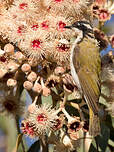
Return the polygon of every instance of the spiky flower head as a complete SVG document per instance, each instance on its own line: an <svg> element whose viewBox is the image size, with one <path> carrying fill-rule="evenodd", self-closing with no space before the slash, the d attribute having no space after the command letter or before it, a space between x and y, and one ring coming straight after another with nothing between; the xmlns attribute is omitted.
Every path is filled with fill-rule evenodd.
<svg viewBox="0 0 114 152"><path fill-rule="evenodd" d="M7 114L12 114L13 116L18 115L22 115L24 111L24 104L21 100L20 102L19 100L16 96L10 95L5 95L4 97L2 93L0 100L0 112L5 112Z"/></svg>
<svg viewBox="0 0 114 152"><path fill-rule="evenodd" d="M9 10L10 13L14 13L15 11L15 17L23 18L28 17L32 18L33 13L35 16L35 14L38 10L35 4L32 0L14 0L13 5Z"/></svg>
<svg viewBox="0 0 114 152"><path fill-rule="evenodd" d="M68 18L67 16L59 15L57 17L55 16L50 17L53 18L53 22L51 24L53 25L52 29L53 28L52 34L52 38L55 39L64 39L62 38L67 39L71 39L72 34L73 36L73 31L71 35L71 30L69 30L63 27L67 26L65 25L70 25L76 21L76 18L74 21L74 18Z"/></svg>
<svg viewBox="0 0 114 152"><path fill-rule="evenodd" d="M55 13L55 11L58 15L59 13L63 14L67 14L66 13L70 15L70 12L72 15L73 13L76 18L77 14L79 15L79 13L81 13L84 7L85 8L87 5L87 1L85 0L45 0L47 1L46 5L47 3L47 6L49 9L51 13Z"/></svg>
<svg viewBox="0 0 114 152"><path fill-rule="evenodd" d="M69 65L69 61L70 51L71 46L69 42L70 41L68 41L65 39L59 39L61 40L57 39L55 40L50 42L49 45L49 49L47 50L48 52L48 56L51 60L51 61L55 62L59 65L67 65L65 66Z"/></svg>
<svg viewBox="0 0 114 152"><path fill-rule="evenodd" d="M45 44L47 44L46 39L48 33L43 30L39 29L36 31L29 29L25 36L24 41L21 41L18 46L26 56L35 59L33 58L38 59L36 60L40 62L42 60L46 53L46 49L47 45Z"/></svg>
<svg viewBox="0 0 114 152"><path fill-rule="evenodd" d="M35 106L31 112L31 114L29 111L29 113L25 119L26 122L30 122L28 123L33 125L31 126L35 126L31 128L33 129L35 135L37 136L46 134L47 132L48 134L48 131L53 129L54 128L56 123L57 123L56 121L58 118L57 114L55 109L54 108L53 110L49 104L45 104L40 106L37 105ZM29 134L29 133L30 132L26 133ZM23 129L22 130L23 132Z"/></svg>

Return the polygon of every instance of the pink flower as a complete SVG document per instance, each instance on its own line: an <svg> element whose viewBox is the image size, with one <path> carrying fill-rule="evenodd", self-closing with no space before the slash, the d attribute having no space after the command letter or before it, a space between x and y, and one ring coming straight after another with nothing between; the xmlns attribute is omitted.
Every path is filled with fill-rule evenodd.
<svg viewBox="0 0 114 152"><path fill-rule="evenodd" d="M48 21L44 21L41 23L41 27L44 29L48 29L49 25Z"/></svg>
<svg viewBox="0 0 114 152"><path fill-rule="evenodd" d="M67 25L62 21L59 21L57 24L57 30L60 30L61 32L67 29L63 28Z"/></svg>
<svg viewBox="0 0 114 152"><path fill-rule="evenodd" d="M99 15L99 20L102 21L106 21L110 19L111 15L108 11L107 9L99 9L99 13L98 17Z"/></svg>
<svg viewBox="0 0 114 152"><path fill-rule="evenodd" d="M48 132L48 131L53 129L56 124L56 122L58 118L57 114L55 109L52 109L50 105L46 104L40 106L36 105L31 112L30 111L24 121L27 122L24 126L24 128L22 128L22 130L24 133L29 135L34 134L36 136L43 135Z"/></svg>
<svg viewBox="0 0 114 152"><path fill-rule="evenodd" d="M21 125L21 129L23 133L31 137L35 137L36 136L35 133L34 128L34 124L30 123L32 122L26 121L22 121Z"/></svg>

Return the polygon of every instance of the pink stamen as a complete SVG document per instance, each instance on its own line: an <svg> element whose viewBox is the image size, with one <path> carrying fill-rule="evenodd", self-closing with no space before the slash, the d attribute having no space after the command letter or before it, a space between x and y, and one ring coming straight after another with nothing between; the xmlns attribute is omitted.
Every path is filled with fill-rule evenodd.
<svg viewBox="0 0 114 152"><path fill-rule="evenodd" d="M28 4L26 3L21 3L19 6L20 9L26 9L28 6Z"/></svg>
<svg viewBox="0 0 114 152"><path fill-rule="evenodd" d="M33 40L32 42L32 46L35 50L36 49L41 47L41 42L38 38L37 40Z"/></svg>
<svg viewBox="0 0 114 152"><path fill-rule="evenodd" d="M39 27L38 24L34 25L31 27L35 32Z"/></svg>

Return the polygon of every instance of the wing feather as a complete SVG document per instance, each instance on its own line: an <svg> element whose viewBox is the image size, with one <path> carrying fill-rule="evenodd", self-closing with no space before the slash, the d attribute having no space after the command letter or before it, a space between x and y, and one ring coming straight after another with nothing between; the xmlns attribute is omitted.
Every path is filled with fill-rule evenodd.
<svg viewBox="0 0 114 152"><path fill-rule="evenodd" d="M97 92L98 92L96 95L96 90L95 92L96 86L94 89L93 86L96 85L96 82L92 80L92 76L91 76L86 73L83 72L85 71L81 71L79 72L78 73L78 74L80 82L84 96L85 99L88 105L96 115L98 112L98 106L97 102L98 103L100 91L98 87L97 88L98 89ZM89 82L92 81L93 81L93 83Z"/></svg>
<svg viewBox="0 0 114 152"><path fill-rule="evenodd" d="M100 61L100 57L98 48L94 42L86 39L84 39L80 44L75 47L74 52L73 58L73 62L77 75L78 76L81 87L83 94L84 97L88 105L92 110L96 115L98 112L98 104L100 93L100 77L99 79L101 65Z"/></svg>

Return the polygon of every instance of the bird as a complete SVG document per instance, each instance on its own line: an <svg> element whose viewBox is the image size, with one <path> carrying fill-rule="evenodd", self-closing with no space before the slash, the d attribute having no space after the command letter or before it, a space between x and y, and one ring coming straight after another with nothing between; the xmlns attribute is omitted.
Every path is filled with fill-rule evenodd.
<svg viewBox="0 0 114 152"><path fill-rule="evenodd" d="M66 26L63 28L69 29L76 33L76 35L72 44L70 55L70 62L71 74L73 78L73 79L77 86L83 99L84 99L88 106L89 110L89 134L94 137L100 134L101 130L100 127L100 123L99 112L100 114L99 105L99 100L101 89L100 84L101 64L101 60L100 56L98 43L96 39L95 38L92 25L87 21L78 21L74 23L74 24Z"/></svg>

